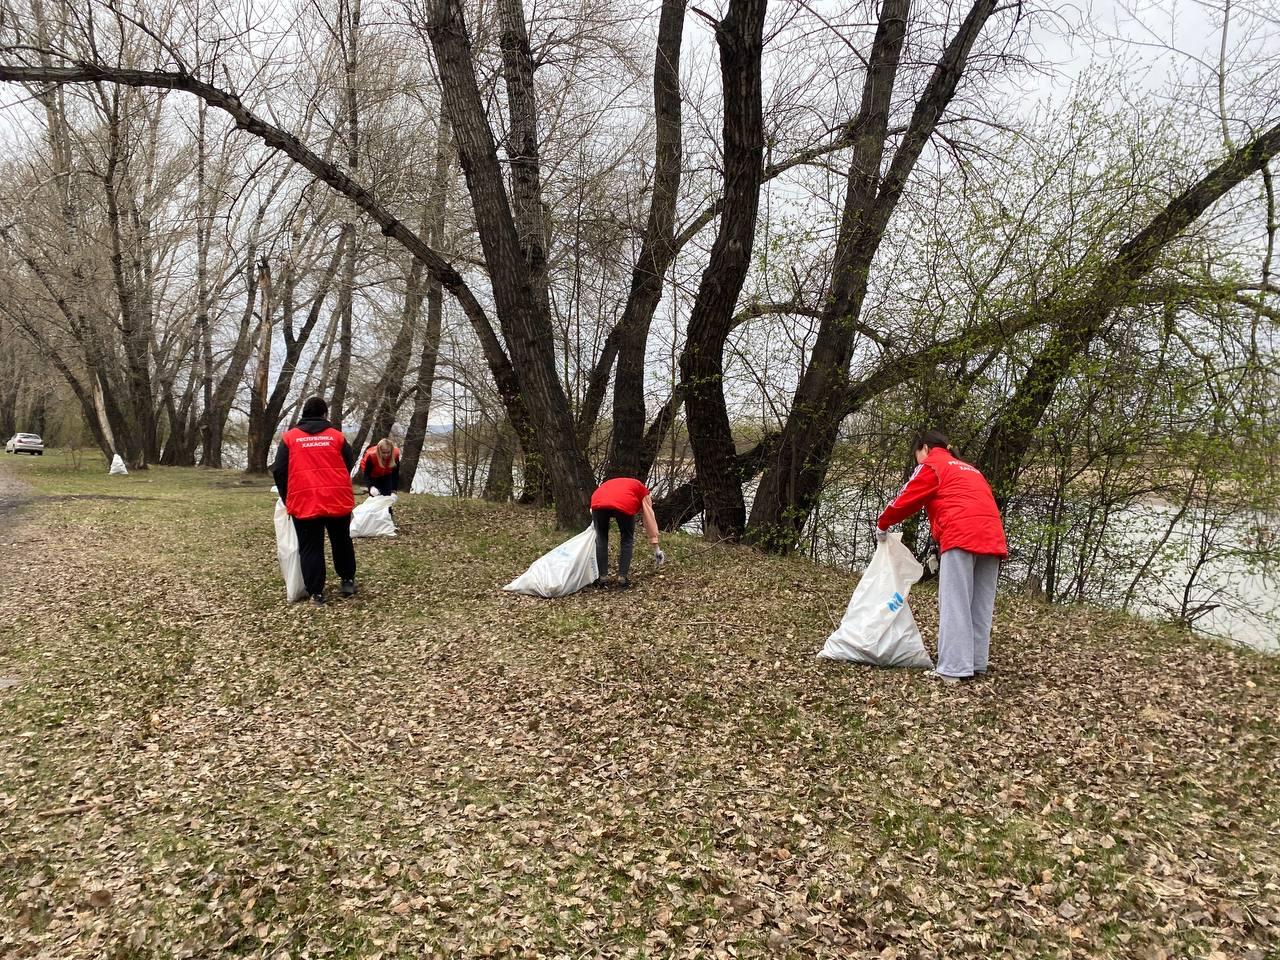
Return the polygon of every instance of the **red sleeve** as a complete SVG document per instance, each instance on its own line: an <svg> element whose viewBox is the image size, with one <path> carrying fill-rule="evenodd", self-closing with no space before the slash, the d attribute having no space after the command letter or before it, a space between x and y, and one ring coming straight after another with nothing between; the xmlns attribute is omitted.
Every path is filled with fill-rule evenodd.
<svg viewBox="0 0 1280 960"><path fill-rule="evenodd" d="M882 513L877 521L877 528L884 530L910 516L927 504L939 487L939 477L935 470L927 464L922 464L916 470L895 499Z"/></svg>

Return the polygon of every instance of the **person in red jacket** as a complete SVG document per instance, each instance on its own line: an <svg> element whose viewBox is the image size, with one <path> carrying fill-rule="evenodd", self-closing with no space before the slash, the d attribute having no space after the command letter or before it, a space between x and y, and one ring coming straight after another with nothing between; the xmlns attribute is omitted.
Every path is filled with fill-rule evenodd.
<svg viewBox="0 0 1280 960"><path fill-rule="evenodd" d="M324 536L328 532L335 571L341 580L341 591L344 596L355 595L356 555L349 531L351 515L355 505L351 477L355 461L354 451L342 433L328 422L328 405L321 397L313 397L304 402L300 422L283 434L272 469L278 490L297 531L300 562L304 583L313 603L319 605L325 602Z"/></svg>
<svg viewBox="0 0 1280 960"><path fill-rule="evenodd" d="M362 460L362 468L364 485L368 491L376 490L384 496L397 492L400 482L400 470L401 452L388 437L367 449Z"/></svg>
<svg viewBox="0 0 1280 960"><path fill-rule="evenodd" d="M619 575L618 589L629 588L629 571L634 542L635 520L637 513L643 513L643 521L649 542L654 548L655 561L660 566L666 559L659 546L658 528L649 489L635 478L620 477L604 481L593 494L590 503L593 526L596 532L596 549L598 577L594 585L603 586L608 569L608 539L611 520L616 521L620 532Z"/></svg>
<svg viewBox="0 0 1280 960"><path fill-rule="evenodd" d="M940 550L938 663L933 676L950 683L985 673L988 668L989 642L1000 562L1009 556L1001 517L990 486L977 468L961 460L950 451L948 438L938 430L928 430L921 435L915 446L916 469L893 502L878 516L875 538L883 542L890 527L924 508Z"/></svg>

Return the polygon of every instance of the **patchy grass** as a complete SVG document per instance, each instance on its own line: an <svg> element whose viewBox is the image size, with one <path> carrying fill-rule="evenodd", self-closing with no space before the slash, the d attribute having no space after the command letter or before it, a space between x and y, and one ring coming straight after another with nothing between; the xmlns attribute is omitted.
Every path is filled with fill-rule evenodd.
<svg viewBox="0 0 1280 960"><path fill-rule="evenodd" d="M993 645L998 674L954 689L913 674L821 662L813 656L846 604L853 582L835 570L671 536L663 543L671 562L659 573L641 556L634 590L543 601L504 594L498 588L561 538L543 512L412 496L398 504L399 539L358 543L360 596L319 609L286 605L275 561L269 482L201 470L157 469L119 479L53 455L2 463L37 496L0 538L0 671L21 681L0 694L0 952L13 957L827 956L831 957L1274 956L1280 947L1279 661L1112 615L1001 599ZM913 608L928 639L937 627L933 600L922 590Z"/></svg>

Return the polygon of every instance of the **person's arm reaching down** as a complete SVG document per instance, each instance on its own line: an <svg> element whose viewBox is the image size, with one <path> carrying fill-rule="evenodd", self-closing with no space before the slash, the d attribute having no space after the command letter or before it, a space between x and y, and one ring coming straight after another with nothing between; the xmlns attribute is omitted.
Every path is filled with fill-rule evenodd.
<svg viewBox="0 0 1280 960"><path fill-rule="evenodd" d="M927 464L922 464L916 470L895 499L880 515L876 524L878 529L885 530L912 515L922 508L938 489L939 477L935 470Z"/></svg>
<svg viewBox="0 0 1280 960"><path fill-rule="evenodd" d="M648 540L655 549L655 561L660 566L665 560L665 555L659 547L659 530L652 502L651 496L646 495L642 502L642 518Z"/></svg>
<svg viewBox="0 0 1280 960"><path fill-rule="evenodd" d="M642 517L643 523L649 543L653 546L657 546L659 542L659 530L652 502L651 496L646 495L642 501Z"/></svg>

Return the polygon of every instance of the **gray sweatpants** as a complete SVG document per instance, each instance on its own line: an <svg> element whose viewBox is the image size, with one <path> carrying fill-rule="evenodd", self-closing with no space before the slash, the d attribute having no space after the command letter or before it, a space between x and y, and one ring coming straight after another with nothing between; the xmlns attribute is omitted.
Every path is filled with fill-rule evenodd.
<svg viewBox="0 0 1280 960"><path fill-rule="evenodd" d="M1000 557L976 554L954 547L942 553L939 577L939 628L937 672L945 676L966 677L985 672L988 666L989 644L1000 561Z"/></svg>

